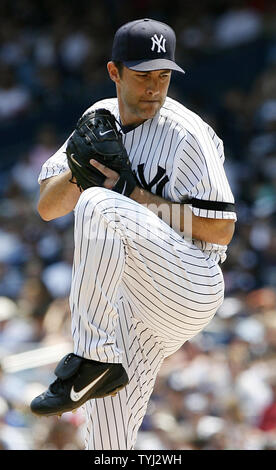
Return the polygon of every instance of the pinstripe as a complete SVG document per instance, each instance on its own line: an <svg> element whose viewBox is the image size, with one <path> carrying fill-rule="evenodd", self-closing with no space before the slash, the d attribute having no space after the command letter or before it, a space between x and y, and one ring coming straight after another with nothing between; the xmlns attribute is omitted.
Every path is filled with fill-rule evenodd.
<svg viewBox="0 0 276 470"><path fill-rule="evenodd" d="M157 141L156 136L156 134L159 129L160 132L159 119L155 126L154 132L151 133L151 139L148 150L147 151L146 161L149 159L152 152L152 146L155 140L155 142L159 142L161 138L164 128L162 125L161 130L161 134ZM152 123L153 125L153 120L152 120L149 127L148 136L144 143L141 154L140 159L141 162L143 155L147 142L149 139L151 129ZM151 167L152 162L149 162ZM151 173L150 169L149 171L149 175Z"/></svg>
<svg viewBox="0 0 276 470"><path fill-rule="evenodd" d="M149 157L153 154L157 154L158 147L161 146L159 156L160 154L159 161L160 161L163 153L164 143L165 145L167 134L168 136L169 128L168 126L165 136L164 135L166 128L166 124L167 118L165 118L164 122L161 128L161 131L160 136L158 140L156 138L156 145L154 150L152 147L149 149L147 161L149 162L148 176L151 181L152 177L153 166L155 169L156 165L153 160ZM161 126L156 126L156 131L159 127ZM153 142L154 138L152 141L152 145L154 143ZM158 122L159 124L160 120L160 118ZM162 142L162 147L161 145Z"/></svg>
<svg viewBox="0 0 276 470"><path fill-rule="evenodd" d="M195 120L191 121L191 116L194 118L195 115L183 107L180 108L180 104L176 104L175 106L175 113L179 115L182 119L186 119L186 120L193 129L195 135L201 133L199 134L203 137L203 141L205 139L205 144L206 142L208 148L210 151L210 146L208 147L208 143L206 140L203 132L202 131L203 128L198 125L198 119L193 119ZM205 157L203 153L203 157L205 160ZM212 193L209 193L209 198L211 194ZM181 112L177 112L176 110L180 111ZM211 183L209 179L209 184ZM207 168L208 170L208 165ZM223 188L226 189L228 188Z"/></svg>
<svg viewBox="0 0 276 470"><path fill-rule="evenodd" d="M161 266L161 265L154 261L149 257L148 257L145 255L143 255L143 258L147 259L149 262L150 263ZM163 255L159 257L165 261L167 260L166 256L166 253L169 253L169 250L164 249L164 255ZM189 264L187 265L192 266L199 268L199 265L197 264L191 263L186 260L185 259L185 264ZM210 268L206 263L206 265L202 265L201 264L200 269L210 269ZM143 249L143 244L141 244L136 241L136 245L142 249ZM149 240L150 243L156 247L158 247L158 244L153 242L152 240ZM175 263L172 262L172 260L170 260L170 264L175 266L178 267L179 267L179 265ZM154 253L154 250L152 249L147 251ZM205 260L205 258L196 258L198 259ZM176 255L173 255L174 258L176 258ZM196 274L198 273L194 273L192 274Z"/></svg>
<svg viewBox="0 0 276 470"><path fill-rule="evenodd" d="M192 149L194 156L195 162L197 157L199 158L201 164L205 165L205 158L201 148L200 148L196 139L192 133L187 130L187 134L189 137L189 139L187 139L187 144L188 148ZM186 154L190 156L191 159L191 151L187 151L187 153ZM191 140L192 138L194 142L194 145L192 145ZM197 151L196 147L197 145L198 149ZM200 163L198 167L200 168Z"/></svg>
<svg viewBox="0 0 276 470"><path fill-rule="evenodd" d="M137 281L134 277L128 274L128 276L140 286L143 288L141 289L146 291L146 292L157 300L158 300L158 296L153 294L150 290L145 287L146 280L141 275L141 280L145 282L145 283ZM209 305L217 301L207 302L203 302L193 301L190 299L180 295L178 296L187 300L190 300L195 303L200 304ZM185 313L185 317L190 318L196 319L200 319L209 318L207 317L200 317L190 316L186 314ZM155 279L155 284L159 285L162 287L166 288L167 287L163 284L162 284ZM184 304L175 300L172 302L177 305L181 306ZM162 297L167 298L168 300L172 297L168 296L167 296L163 293L162 292ZM173 308L170 304L170 310L173 310L177 312L180 310ZM197 294L200 295L207 295L211 295L207 293L201 293L201 292ZM213 295L217 295L215 294L221 293L221 289L219 291L212 294ZM169 288L167 289L171 292L174 292L174 290ZM190 290L189 290L189 292L194 292ZM187 290L189 289L184 289Z"/></svg>
<svg viewBox="0 0 276 470"><path fill-rule="evenodd" d="M97 416L98 425L97 429L99 430L99 434L98 435L100 438L100 448L104 448L103 440L102 425L102 421L103 417L100 418L99 413L98 406L98 402L99 401L95 400L95 405ZM101 419L101 423L100 421Z"/></svg>
<svg viewBox="0 0 276 470"><path fill-rule="evenodd" d="M193 279L193 284L203 286L209 289L213 289L211 288L218 284L206 284L196 283ZM183 277L183 273L182 271L179 275L175 270L173 274L173 275L179 277L181 280ZM151 270L153 274L155 274L160 275L160 271L155 271L151 265ZM196 273L189 271L186 270L186 273L198 276L201 274L197 273ZM154 264L158 266L160 266L161 270L165 266L160 264L156 262ZM151 262L151 259L144 255L144 258L150 262ZM209 278L213 278L213 276L209 276L204 274L203 277ZM133 267L128 264L129 269L133 269L131 268ZM136 258L139 262L140 261L139 258ZM176 267L179 267L177 266L179 265L175 264ZM186 286L186 290L190 290L187 288ZM133 258L135 258L136 257L134 255ZM221 283L222 282L218 283L221 284Z"/></svg>
<svg viewBox="0 0 276 470"><path fill-rule="evenodd" d="M119 281L117 272L113 283L111 275L106 278L106 271L104 254L108 256L119 257L123 261L117 249L121 250L121 241L117 238L117 245L116 252L113 253L114 246L114 239L109 237L108 247L106 234L102 236L105 232L103 228L105 225L105 220L97 225L97 231L95 237L98 241L96 243L97 249L88 250L88 246L92 243L92 238L88 237L83 244L82 257L76 259L76 263L80 263L77 276L73 279L72 286L72 292L76 292L76 285L78 286L80 281L83 294L78 297L82 299L82 304L75 305L73 296L70 296L73 307L72 312L79 310L79 314L82 320L79 324L79 332L82 339L83 335L82 329L88 329L90 341L88 345L87 341L80 340L89 350L85 349L81 352L89 358L92 350L95 356L94 360L112 361L111 353L107 353L106 348L103 348L104 359L102 356L102 344L106 344L104 338L100 338L96 333L97 329L92 326L94 322L98 323L98 328L102 327L103 318L109 329L111 337L114 336L114 327L109 318L117 316L116 307L107 307L113 305L116 292L117 285ZM93 225L94 219L98 220L97 203L92 211L88 211L91 216L88 227L90 229ZM104 285L99 286L95 289L96 285L91 277L92 273L95 279L100 279ZM87 200L84 212L80 209L79 213L82 221L87 214ZM101 289L106 288L106 284L108 285L107 296L105 300L101 293ZM123 268L121 264L116 264L120 278ZM85 270L86 264L95 266L95 270ZM112 275L113 266L111 272L108 273ZM90 288L88 286L92 286L92 293ZM113 360L118 362L119 358ZM101 311L98 311L101 304ZM84 231L82 223L82 233ZM79 224L76 224L78 230ZM105 283L105 277L108 281Z"/></svg>
<svg viewBox="0 0 276 470"><path fill-rule="evenodd" d="M190 133L187 134L192 138L193 138L197 145L199 150L199 154L200 154L204 162L204 168L206 168L207 177L208 181L209 188L209 194L205 189L204 195L204 199L206 196L206 199L211 199L211 190L212 186L210 174L208 165L206 161L206 158L202 149L199 144L195 139L194 135L193 135Z"/></svg>
<svg viewBox="0 0 276 470"><path fill-rule="evenodd" d="M160 355L160 345L157 341L155 345L151 341L153 335L151 332L148 337L147 329L142 327L142 322L137 321L137 325L142 328L141 334L133 327L133 323L129 324L130 317L126 315L125 302L122 307L120 319L118 327L120 331L119 340L125 342L126 335L126 331L131 333L130 342L132 346L127 351L127 355L132 354L132 363L136 356L136 359L133 370L135 375L130 374L130 385L126 389L130 387L133 393L126 394L124 389L115 397L111 399L104 399L105 404L104 421L101 429L106 430L106 416L108 416L110 422L120 428L119 434L115 433L112 445L116 446L112 448L122 449L126 448L133 449L137 429L144 415L148 399L147 396L153 387L155 370L150 370L157 356ZM90 445L96 449L106 449L108 445L108 437L105 433L105 439L98 439L95 444L90 440ZM91 417L91 424L95 426L95 433L99 424L97 419L95 423L95 412L93 415L91 408L87 408ZM148 345L149 356L153 356L149 363L145 362L143 358ZM123 414L123 402L125 404L124 408L126 408L126 399L130 403L129 410L129 417L126 416L125 409ZM138 349L133 349L142 336L146 336ZM101 416L102 407L97 406L97 417ZM122 426L122 416L125 416L126 427ZM139 374L139 367L142 367L142 375ZM150 375L149 380L142 378ZM157 346L157 353L153 354L156 349ZM137 352L139 356L139 360L137 360ZM144 390L141 395L140 390ZM137 427L137 417L139 422ZM119 435L120 441L117 440ZM86 441L89 442L89 437Z"/></svg>
<svg viewBox="0 0 276 470"><path fill-rule="evenodd" d="M80 292L82 284L83 276L79 278L79 283L76 283L75 287L71 290L70 298L71 302L71 307L73 315L72 318L75 318L74 312L75 310L75 303L74 299L75 299L76 292L78 293L77 302L77 309L79 306ZM80 232L79 234L81 242L80 243L79 253L75 249L74 264L75 266L80 262L82 250L83 236L83 225L84 215L86 207L85 206L83 213L81 217ZM80 325L81 317L79 317L78 326L78 330L76 331L80 331ZM80 337L78 340L77 347L77 352L79 349L79 345ZM74 279L76 275L76 271L73 278ZM78 244L75 245L78 246Z"/></svg>
<svg viewBox="0 0 276 470"><path fill-rule="evenodd" d="M187 172L184 172L180 167L179 170L181 174L182 179L185 178L186 178L187 181L188 179L188 186L193 184L191 180L188 176ZM188 166L187 163L184 163L184 167L185 166L189 168L190 172L191 170ZM177 179L180 181L184 186L184 184L180 178ZM195 176L194 173L193 175Z"/></svg>
<svg viewBox="0 0 276 470"><path fill-rule="evenodd" d="M175 139L175 131L177 124L174 124L174 126L172 130L172 133L171 138L168 145L167 157L165 161L165 166L169 165L168 164L168 160L171 154L171 151L174 139ZM162 146L161 153L163 153L164 146L166 143L168 141L164 139L163 142ZM167 137L169 130L169 128L166 136Z"/></svg>
<svg viewBox="0 0 276 470"><path fill-rule="evenodd" d="M176 179L176 180L178 183L179 184L184 188L185 192L188 192L188 188L184 183L178 176ZM179 196L179 198L181 198L183 193L183 189L182 191L176 187L175 190L175 192L177 192ZM181 173L184 174L184 172Z"/></svg>
<svg viewBox="0 0 276 470"><path fill-rule="evenodd" d="M107 426L107 432L109 444L109 447L112 451L112 443L110 433L110 425L108 423L109 420L108 419L106 407L106 399L102 400L102 401L105 414L106 421L107 425L106 428Z"/></svg>
<svg viewBox="0 0 276 470"><path fill-rule="evenodd" d="M88 288L89 283L84 283L84 276L86 275L86 271L82 269L82 275L80 276L80 280L78 288L78 292L77 303L78 309L81 295L81 291L84 287ZM84 261L85 266L87 264L89 251L90 243L90 239L88 239L85 255L80 257L82 262ZM92 224L93 218L93 214L91 214L91 217L89 223L89 231L90 229ZM83 219L82 222L82 231L84 230L83 227ZM85 237L82 236L81 240L83 240ZM96 230L99 231L99 225ZM88 204L89 203L86 203L86 208ZM82 248L82 242L81 244L81 250ZM83 251L85 251L84 248ZM84 213L85 215L85 210Z"/></svg>
<svg viewBox="0 0 276 470"><path fill-rule="evenodd" d="M135 129L130 133L132 134L131 137L131 143L128 145L129 151L130 154L132 151L134 140L135 133ZM123 140L125 147L127 144L127 138L129 134L125 134L127 135L124 135Z"/></svg>
<svg viewBox="0 0 276 470"><path fill-rule="evenodd" d="M185 162L186 161L182 158L180 158L183 164L187 166L192 174L193 174L196 182L198 182L199 179L202 174L202 170L194 159L192 158L191 157L185 149L183 149L183 151L188 158L189 163L192 163L196 167L194 172L192 169L189 165L187 161ZM197 174L195 173L197 170Z"/></svg>
<svg viewBox="0 0 276 470"><path fill-rule="evenodd" d="M158 233L157 235L155 231L154 235L148 227L147 230L148 234L151 234L155 236L153 237L158 237ZM132 220L132 219L127 217L126 213L125 212L122 216L123 218L127 220L128 218L131 222ZM173 235L173 231L171 231L170 236L170 237L174 242L176 239ZM201 242L200 247L201 248L206 247L206 250L204 251L207 251L207 245ZM166 233L160 226L160 230L159 230L161 235L166 234ZM131 213L132 209L128 208L127 212ZM190 249L191 250L195 250L196 248L191 246ZM139 235L141 235L141 229L139 233ZM138 213L136 209L134 212L137 213ZM167 241L168 244L171 242ZM131 230L130 227L129 230ZM173 244L170 245L173 246ZM142 227L141 225L140 227ZM210 245L209 243L208 245ZM106 214L106 211L105 212Z"/></svg>
<svg viewBox="0 0 276 470"><path fill-rule="evenodd" d="M153 123L153 120L150 120L150 123L147 130L147 134L145 135L143 140L142 143L143 144L140 152L138 153L140 154L139 163L141 162L145 148L146 145L150 136L151 127Z"/></svg>
<svg viewBox="0 0 276 470"><path fill-rule="evenodd" d="M216 300L209 302L196 301L183 295L181 295L170 288L154 279L154 284L158 285L165 288L164 290L171 292L175 294L176 298L184 299L192 302L193 303L203 305L209 305L216 302ZM145 282L140 282L136 280L132 275L131 277L128 273L127 280L130 278L135 282L144 290L151 296L158 300L158 296L153 294L150 290L145 287L147 280L143 278L141 280ZM184 304L183 303L178 301L174 299L172 303L180 306ZM169 300L172 297L168 295L166 296L162 291L162 297ZM217 291L219 292L212 293L212 297L218 294L221 294L221 290ZM197 292L197 295L201 296L202 295L209 295L210 298L210 293L208 294L201 293ZM170 309L177 311L179 310L172 308L174 307L170 306ZM186 293L186 291L188 291L194 293L192 290L188 290L184 288ZM134 283L131 283L132 286L134 286ZM158 288L158 293L161 292ZM193 316L192 318L196 319L197 318ZM139 291L139 288L137 288L137 291Z"/></svg>
<svg viewBox="0 0 276 470"><path fill-rule="evenodd" d="M113 413L115 426L116 432L116 437L118 445L117 447L116 445L116 449L118 446L119 451L120 449L120 443L119 436L119 432L117 424L116 415L116 411L114 407L113 400L111 400L111 404ZM122 408L121 410L121 415L122 413Z"/></svg>
<svg viewBox="0 0 276 470"><path fill-rule="evenodd" d="M140 134L136 148L135 153L134 151L133 158L134 158L138 150L140 144L142 140L143 132L144 128L144 124L143 124L137 129L137 133L139 129L140 130Z"/></svg>
<svg viewBox="0 0 276 470"><path fill-rule="evenodd" d="M200 327L195 329L183 328L183 321L179 320L180 325L177 325L177 320L174 316L172 321L167 321L166 317L168 314L167 310L161 309L159 305L160 314L157 314L155 310L149 307L149 305L142 301L140 297L138 297L137 293L129 287L128 289L131 294L133 300L135 299L139 305L143 306L143 315L144 319L148 322L152 329L157 328L161 329L161 325L163 326L162 331L164 335L173 338L176 336L176 328L178 328L179 334L178 338L182 339L181 338L181 332L186 335L187 331L192 332L200 331L209 321L205 321ZM200 310L189 307L189 311L201 312L205 313L211 310L210 309L204 310ZM216 301L216 308L220 302ZM174 328L174 331L171 331L171 328ZM210 318L213 316L210 314Z"/></svg>

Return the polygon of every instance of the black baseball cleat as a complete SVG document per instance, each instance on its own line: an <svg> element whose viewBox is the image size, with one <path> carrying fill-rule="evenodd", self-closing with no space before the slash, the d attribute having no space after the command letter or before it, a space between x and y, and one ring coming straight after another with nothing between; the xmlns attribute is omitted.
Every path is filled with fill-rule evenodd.
<svg viewBox="0 0 276 470"><path fill-rule="evenodd" d="M115 396L117 392L127 385L128 381L127 373L121 364L105 363L89 360L71 353L63 358L58 364L55 370L56 379L45 392L33 399L30 406L33 413L42 416L60 415L65 412L72 411L84 404L87 401L94 398L102 398L108 396Z"/></svg>

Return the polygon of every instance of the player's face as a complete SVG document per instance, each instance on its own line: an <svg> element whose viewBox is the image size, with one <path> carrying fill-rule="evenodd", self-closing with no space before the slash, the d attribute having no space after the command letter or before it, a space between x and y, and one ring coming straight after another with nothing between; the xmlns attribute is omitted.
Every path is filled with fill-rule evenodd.
<svg viewBox="0 0 276 470"><path fill-rule="evenodd" d="M159 70L147 72L137 72L124 67L120 77L116 80L117 92L122 123L125 125L130 124L138 124L148 119L152 119L162 106L166 98L171 76L171 70Z"/></svg>

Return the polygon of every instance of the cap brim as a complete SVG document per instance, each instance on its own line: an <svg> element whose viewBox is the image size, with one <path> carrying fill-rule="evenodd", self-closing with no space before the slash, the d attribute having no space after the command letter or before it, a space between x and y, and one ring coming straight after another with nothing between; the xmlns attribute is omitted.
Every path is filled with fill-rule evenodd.
<svg viewBox="0 0 276 470"><path fill-rule="evenodd" d="M123 64L129 69L143 72L150 71L167 69L176 71L181 73L185 73L185 71L174 62L170 60L164 59L153 59L155 60L141 61L123 61Z"/></svg>

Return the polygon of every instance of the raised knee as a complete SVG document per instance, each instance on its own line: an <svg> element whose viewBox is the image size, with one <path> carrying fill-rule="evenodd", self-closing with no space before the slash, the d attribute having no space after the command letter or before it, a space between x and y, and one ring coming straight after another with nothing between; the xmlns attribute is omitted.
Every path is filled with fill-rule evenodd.
<svg viewBox="0 0 276 470"><path fill-rule="evenodd" d="M99 210L104 209L105 203L109 198L110 194L110 190L100 187L90 187L82 192L76 205L74 211L76 216L81 212L87 209L92 209L96 207Z"/></svg>

